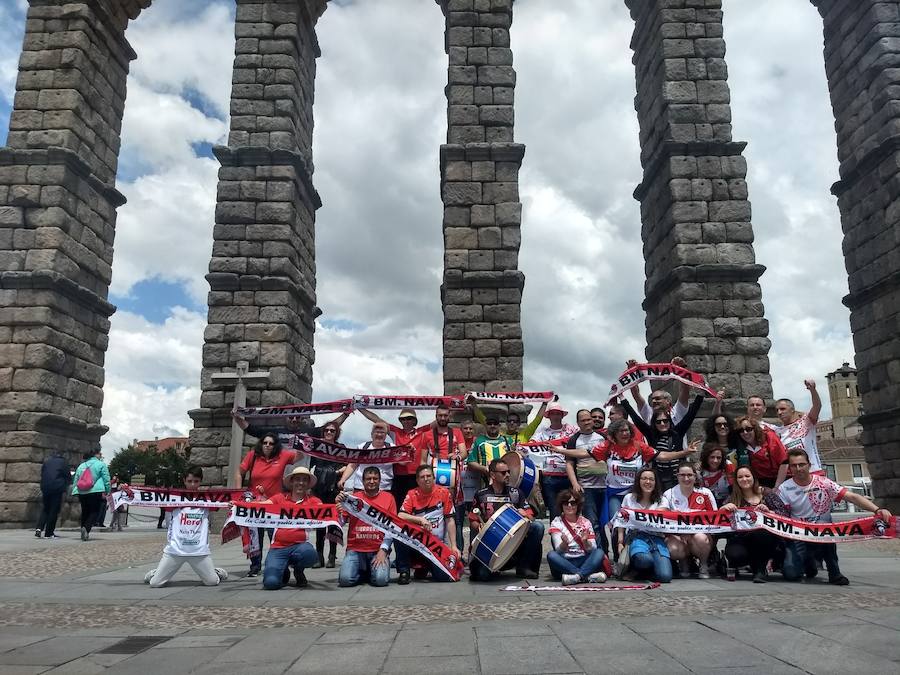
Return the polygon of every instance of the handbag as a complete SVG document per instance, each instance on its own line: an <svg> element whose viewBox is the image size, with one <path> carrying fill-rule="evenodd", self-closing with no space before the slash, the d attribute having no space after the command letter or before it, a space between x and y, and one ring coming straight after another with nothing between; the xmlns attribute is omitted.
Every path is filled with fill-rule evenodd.
<svg viewBox="0 0 900 675"><path fill-rule="evenodd" d="M89 466L85 465L84 471L82 473L76 483L76 487L79 492L86 492L92 489L96 481Z"/></svg>

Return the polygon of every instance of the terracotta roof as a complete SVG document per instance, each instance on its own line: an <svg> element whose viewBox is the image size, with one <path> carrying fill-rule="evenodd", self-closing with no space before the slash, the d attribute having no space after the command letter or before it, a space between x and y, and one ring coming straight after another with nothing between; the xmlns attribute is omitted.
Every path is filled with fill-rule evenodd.
<svg viewBox="0 0 900 675"><path fill-rule="evenodd" d="M865 460L864 450L857 439L826 439L817 440L817 445L820 455L822 461L841 461L858 460L864 462Z"/></svg>
<svg viewBox="0 0 900 675"><path fill-rule="evenodd" d="M177 449L185 447L189 441L188 437L167 437L151 440L144 440L138 441L134 444L136 448L147 451L154 445L158 452L164 452L170 449Z"/></svg>

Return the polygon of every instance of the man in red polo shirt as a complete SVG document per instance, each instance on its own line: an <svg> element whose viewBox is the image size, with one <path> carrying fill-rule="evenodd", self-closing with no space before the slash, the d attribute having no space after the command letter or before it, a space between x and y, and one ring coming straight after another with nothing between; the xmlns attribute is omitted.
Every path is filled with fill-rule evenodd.
<svg viewBox="0 0 900 675"><path fill-rule="evenodd" d="M389 554L393 540L378 529L351 515L349 519L346 552L339 571L338 584L342 587L356 586L364 573L368 572L371 585L381 587L388 585L390 574L390 565ZM353 496L360 499L384 512L396 515L397 511L391 494L380 490L381 471L377 466L367 466L363 472L363 490L354 490ZM340 506L349 497L345 491L337 495L337 502Z"/></svg>
<svg viewBox="0 0 900 675"><path fill-rule="evenodd" d="M387 425L389 433L393 436L395 446L401 446L415 443L418 435L430 428L430 424L417 427L417 414L412 408L405 408L401 410L398 417L401 427L389 423L376 414L362 407L359 411L368 419L374 423L382 423ZM408 491L416 486L415 475L416 469L421 463L418 453L413 453L412 457L406 462L393 464L393 481L391 489L398 511Z"/></svg>

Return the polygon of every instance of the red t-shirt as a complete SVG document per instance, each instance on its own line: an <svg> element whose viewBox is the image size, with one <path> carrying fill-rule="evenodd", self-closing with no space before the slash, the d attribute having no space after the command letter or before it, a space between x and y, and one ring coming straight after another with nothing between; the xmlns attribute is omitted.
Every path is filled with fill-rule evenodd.
<svg viewBox="0 0 900 675"><path fill-rule="evenodd" d="M401 506L401 511L409 514L426 518L432 525L432 534L443 541L446 529L446 518L453 516L454 512L454 503L447 488L435 485L430 493L426 495L417 487L408 492Z"/></svg>
<svg viewBox="0 0 900 675"><path fill-rule="evenodd" d="M285 468L296 461L296 452L292 450L282 450L275 456L271 458L266 458L262 455L257 456L254 462L255 451L251 450L245 456L240 465L240 471L242 475L250 471L252 463L252 472L249 477L248 485L254 490L256 485L262 485L264 496L270 498L283 492L283 476Z"/></svg>
<svg viewBox="0 0 900 675"><path fill-rule="evenodd" d="M786 448L776 433L767 427L763 427L764 433L764 441L758 449L748 452L751 468L754 474L761 478L772 479L776 478L781 465L788 461Z"/></svg>
<svg viewBox="0 0 900 675"><path fill-rule="evenodd" d="M303 528L276 528L270 548L284 548L308 541L307 530ZM301 501L295 501L290 496L283 493L279 493L271 497L272 504L279 506L292 507L296 505L302 505L306 507L318 506L322 505L322 501L317 497L310 495L305 498Z"/></svg>
<svg viewBox="0 0 900 675"><path fill-rule="evenodd" d="M448 428L448 433L443 433L437 432L438 452L435 454L434 445L435 433L430 429L425 430L415 437L414 444L418 452L425 451L429 453L432 457L436 454L442 459L447 459L456 449L459 444L464 443L463 436L461 430L453 428Z"/></svg>
<svg viewBox="0 0 900 675"><path fill-rule="evenodd" d="M349 516L349 523L346 550L365 553L374 553L378 551L384 538L384 532L364 522L353 516ZM376 507L385 512L397 515L396 503L391 492L381 491L373 498L368 498L363 490L354 490L353 496L360 498L367 503Z"/></svg>
<svg viewBox="0 0 900 675"><path fill-rule="evenodd" d="M394 437L394 445L399 446L410 444L416 449L417 436L422 432L430 429L430 424L415 428L411 432L407 432L401 427L393 425L389 425L389 433ZM420 464L420 456L418 452L414 452L412 459L406 462L394 464L394 475L414 475L416 469Z"/></svg>

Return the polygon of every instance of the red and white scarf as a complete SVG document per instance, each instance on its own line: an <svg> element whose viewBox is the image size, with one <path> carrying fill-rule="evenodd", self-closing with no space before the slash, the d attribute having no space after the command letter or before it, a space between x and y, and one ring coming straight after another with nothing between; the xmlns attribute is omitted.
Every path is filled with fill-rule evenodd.
<svg viewBox="0 0 900 675"><path fill-rule="evenodd" d="M710 387L703 376L691 370L669 363L646 363L636 365L625 370L611 386L608 398L607 405L613 403L627 391L645 381L652 380L677 381L706 392L715 397L719 393Z"/></svg>
<svg viewBox="0 0 900 675"><path fill-rule="evenodd" d="M381 531L395 540L410 547L443 569L454 581L458 581L462 572L463 564L459 557L451 550L450 546L424 529L397 516L383 511L375 506L366 502L358 497L349 496L341 505L342 510Z"/></svg>
<svg viewBox="0 0 900 675"><path fill-rule="evenodd" d="M514 404L548 403L554 399L555 394L551 391L543 392L470 392L466 398L479 403Z"/></svg>
<svg viewBox="0 0 900 675"><path fill-rule="evenodd" d="M338 510L336 504L326 504L311 506L305 506L297 504L287 506L248 501L236 501L232 503L231 512L228 522L233 522L239 526L253 528L291 528L314 529L340 525Z"/></svg>
<svg viewBox="0 0 900 675"><path fill-rule="evenodd" d="M253 492L246 489L213 488L200 490L189 490L154 487L121 485L119 490L112 492L111 499L114 508L124 505L135 507L165 507L178 508L188 506L203 508L229 508L234 500L253 498Z"/></svg>
<svg viewBox="0 0 900 675"><path fill-rule="evenodd" d="M353 407L357 409L365 409L388 410L408 408L419 410L434 409L438 407L446 407L457 411L465 409L465 403L463 395L453 396L429 396L407 395L383 395L359 394L353 396Z"/></svg>
<svg viewBox="0 0 900 675"><path fill-rule="evenodd" d="M835 523L813 523L752 509L738 509L733 512L723 510L686 512L621 508L612 521L612 526L646 531L658 534L695 534L699 533L716 534L764 529L782 538L815 543L840 543L897 537L897 519L894 515L889 522L879 518L871 517Z"/></svg>
<svg viewBox="0 0 900 675"><path fill-rule="evenodd" d="M292 445L294 449L314 457L339 463L376 464L390 464L410 461L414 451L411 445L361 448L351 448L320 439L301 434L296 434Z"/></svg>

